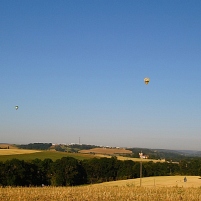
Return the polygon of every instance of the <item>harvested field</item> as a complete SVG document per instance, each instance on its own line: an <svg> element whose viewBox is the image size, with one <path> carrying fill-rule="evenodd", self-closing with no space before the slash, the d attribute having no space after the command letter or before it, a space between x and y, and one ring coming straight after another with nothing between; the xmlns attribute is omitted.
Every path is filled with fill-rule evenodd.
<svg viewBox="0 0 201 201"><path fill-rule="evenodd" d="M18 187L12 187L0 188L0 200L9 201L34 201L32 200L44 201L48 200L55 201L104 201L149 201L175 201L179 200L186 201L197 201L201 200L201 188L184 186L183 187L175 186L171 187L167 186L162 187L162 185L158 186L148 187L144 186L140 187L139 186L131 185L126 184L126 182L121 182L125 185L102 185L102 184L74 187L24 187L26 188ZM158 183L163 182L168 180L172 185L176 183L172 182L174 180L181 179L184 177L175 177L175 179L171 178L163 177L159 177ZM199 177L187 177L188 181L186 183L195 181L199 180ZM144 180L147 178L143 178Z"/></svg>
<svg viewBox="0 0 201 201"><path fill-rule="evenodd" d="M37 150L33 150L19 149L0 149L0 155L12 155L25 154L29 154L38 152L42 152Z"/></svg>
<svg viewBox="0 0 201 201"><path fill-rule="evenodd" d="M86 153L84 154L88 153L103 154L113 155L114 154L132 154L132 151L121 148L117 149L118 148L92 148L94 149L84 150L78 151L81 153Z"/></svg>
<svg viewBox="0 0 201 201"><path fill-rule="evenodd" d="M184 178L185 176L157 176L155 177L148 177L142 178L142 186L145 187L186 187L201 187L201 177L197 176L186 176L188 182L184 182ZM95 185L106 186L132 186L139 187L140 185L140 178L136 178L138 179L121 180L117 181L106 182L98 184L93 184Z"/></svg>

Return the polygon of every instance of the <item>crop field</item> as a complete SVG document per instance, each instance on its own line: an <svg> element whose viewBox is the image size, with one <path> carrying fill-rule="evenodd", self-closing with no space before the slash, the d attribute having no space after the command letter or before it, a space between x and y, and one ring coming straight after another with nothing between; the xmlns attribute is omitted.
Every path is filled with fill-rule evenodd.
<svg viewBox="0 0 201 201"><path fill-rule="evenodd" d="M0 156L5 155L10 155L25 154L29 154L39 152L41 151L36 150L32 150L18 149L0 149Z"/></svg>
<svg viewBox="0 0 201 201"><path fill-rule="evenodd" d="M77 159L82 160L92 158L95 156L93 155L87 154L71 153L62 152L50 151L42 151L34 150L16 149L0 149L0 161L4 161L13 159L14 158L21 160L30 161L28 160L33 160L37 158L43 160L47 158L49 158L53 160L54 161L63 157L73 157Z"/></svg>
<svg viewBox="0 0 201 201"><path fill-rule="evenodd" d="M113 157L110 155L116 154L120 154L131 153L131 151L123 149L111 148L96 148L88 150L83 150L78 153L72 153L53 151L46 151L34 150L20 149L15 146L16 145L8 144L1 144L0 142L0 161L4 161L13 159L14 158L27 161L29 160L33 160L37 158L43 160L47 158L49 158L53 160L54 161L63 157L73 157L79 160L89 159L94 157L99 158L105 157L109 158ZM136 162L140 162L142 160L139 158L134 158L121 156L117 156L118 161L119 160L131 160ZM156 162L166 162L161 160L147 159L142 159L143 162L147 162L151 161ZM9 149L6 148L10 147L9 148Z"/></svg>
<svg viewBox="0 0 201 201"><path fill-rule="evenodd" d="M96 157L96 158L107 157L105 158L110 158L112 157L108 155L98 154L91 154L73 153L60 152L52 151L40 151L36 150L12 149L0 149L0 161L3 161L10 160L14 158L21 160L26 160L24 161L33 160L36 158L43 160L47 158L49 158L53 160L54 161L63 157L73 157L80 160L88 159ZM134 161L139 162L141 161L141 159L137 158L132 158L120 156L117 156L117 159L120 160L130 160ZM147 162L151 161L156 162L164 162L164 161L149 159L143 159L142 158L142 162Z"/></svg>
<svg viewBox="0 0 201 201"><path fill-rule="evenodd" d="M188 182L184 182L184 178L185 176L157 176L155 177L146 177L141 179L141 186L146 187L175 187L173 186L182 187L201 187L201 177L197 176L186 176ZM140 179L138 178L136 179L122 180L116 181L106 182L98 184L94 184L94 185L105 186L105 187L112 186L132 186L139 187L140 185Z"/></svg>
<svg viewBox="0 0 201 201"><path fill-rule="evenodd" d="M116 186L114 181L112 185L107 184L109 185L102 184L74 187L24 187L26 188L17 187L13 188L9 187L4 188L0 188L0 200L9 201L36 201L44 201L48 200L55 201L102 201L102 200L109 201L166 201L197 201L201 200L201 189L198 185L194 185L193 181L199 180L199 177L188 177L186 184L189 182L190 184L185 186L175 185L175 183L179 178L179 182L182 182L182 177L169 178L165 177L156 178L158 185L146 187L145 183L140 187L138 185L134 185L140 182L136 180L136 183L127 183L127 181L122 181ZM163 184L167 181L167 186ZM145 180L146 178L142 178Z"/></svg>
<svg viewBox="0 0 201 201"><path fill-rule="evenodd" d="M13 146L12 148L6 149L0 149L0 161L4 161L13 159L14 158L27 161L29 160L33 160L37 158L43 160L47 158L49 158L53 160L54 161L63 157L73 157L80 160L88 159L96 157L97 158L105 157L110 158L111 158L111 156L103 154L94 154L74 153L61 152L53 151L45 151L33 150L19 149ZM142 160L139 158L131 158L129 157L117 156L117 159L120 160L130 160L138 162ZM142 159L143 162L147 162L151 161L156 162L163 162L159 160L147 159Z"/></svg>

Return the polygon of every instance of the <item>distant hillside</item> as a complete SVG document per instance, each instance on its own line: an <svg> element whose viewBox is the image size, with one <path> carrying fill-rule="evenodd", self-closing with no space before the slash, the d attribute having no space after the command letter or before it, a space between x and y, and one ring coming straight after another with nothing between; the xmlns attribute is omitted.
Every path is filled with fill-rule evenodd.
<svg viewBox="0 0 201 201"><path fill-rule="evenodd" d="M128 157L139 158L139 154L142 150L143 155L150 159L157 159L155 160L161 159L159 160L164 159L168 161L176 162L188 158L186 159L197 157L201 157L201 151L183 150L175 150L161 149L137 148L124 148L106 147L104 148L96 145L80 144L71 144L67 145L65 144L61 144L43 143L34 143L18 145L13 145L5 143L1 143L3 144L0 144L0 149L4 149L11 148L9 149L17 148L24 149L45 150L55 150L60 152L77 153L89 153L102 154L115 155L113 154L122 155L127 155Z"/></svg>
<svg viewBox="0 0 201 201"><path fill-rule="evenodd" d="M129 151L130 149L133 153L133 157L138 157L140 152L142 151L143 154L149 156L149 158L156 159L164 159L168 161L177 161L182 160L186 158L197 157L201 157L201 152L197 151L179 150L173 150L161 149L157 149L139 148L128 148Z"/></svg>
<svg viewBox="0 0 201 201"><path fill-rule="evenodd" d="M201 151L189 150L178 150L180 151L176 151L186 156L196 156L201 157Z"/></svg>
<svg viewBox="0 0 201 201"><path fill-rule="evenodd" d="M6 143L0 143L0 149L15 149L18 148L14 145Z"/></svg>

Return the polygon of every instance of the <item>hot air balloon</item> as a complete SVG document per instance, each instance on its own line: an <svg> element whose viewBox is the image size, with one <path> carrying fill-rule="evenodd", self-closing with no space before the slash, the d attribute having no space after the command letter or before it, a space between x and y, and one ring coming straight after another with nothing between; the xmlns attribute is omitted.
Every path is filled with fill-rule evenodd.
<svg viewBox="0 0 201 201"><path fill-rule="evenodd" d="M145 79L144 77L144 81L147 86L148 84L150 80L150 79L146 77Z"/></svg>
<svg viewBox="0 0 201 201"><path fill-rule="evenodd" d="M15 109L18 110L19 106L15 106Z"/></svg>

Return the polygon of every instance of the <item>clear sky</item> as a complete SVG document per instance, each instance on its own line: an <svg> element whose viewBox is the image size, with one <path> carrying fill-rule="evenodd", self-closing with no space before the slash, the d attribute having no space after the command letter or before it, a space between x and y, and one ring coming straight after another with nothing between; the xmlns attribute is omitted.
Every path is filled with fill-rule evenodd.
<svg viewBox="0 0 201 201"><path fill-rule="evenodd" d="M0 0L0 138L0 142L21 144L39 142L66 143L78 143L80 138L80 143L98 145L176 149L184 149L201 150L201 0L195 0L152 0L64 0ZM148 76L150 80L149 85L145 85L143 79ZM20 106L18 110L14 110L16 105Z"/></svg>

